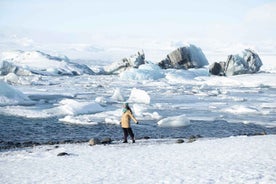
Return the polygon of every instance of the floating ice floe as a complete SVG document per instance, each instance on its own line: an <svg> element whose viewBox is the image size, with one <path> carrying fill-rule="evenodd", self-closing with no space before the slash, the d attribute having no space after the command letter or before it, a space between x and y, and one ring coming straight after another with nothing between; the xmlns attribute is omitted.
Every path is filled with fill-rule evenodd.
<svg viewBox="0 0 276 184"><path fill-rule="evenodd" d="M61 101L60 100L58 109L59 108L63 114L73 115L84 114L91 113L95 113L100 112L104 110L104 108L97 103L93 102L79 102L75 100L71 99L65 99Z"/></svg>
<svg viewBox="0 0 276 184"><path fill-rule="evenodd" d="M121 92L120 88L116 88L114 91L114 92L111 98L112 100L121 101L121 102L125 101L125 99L122 93Z"/></svg>
<svg viewBox="0 0 276 184"><path fill-rule="evenodd" d="M131 91L130 98L129 96L128 102L141 103L146 104L150 104L150 98L149 94L145 91L140 89L133 88Z"/></svg>
<svg viewBox="0 0 276 184"><path fill-rule="evenodd" d="M91 121L90 120L90 119L85 118L81 117L77 116L79 117L76 117L69 115L67 116L63 117L65 118L60 118L59 121L67 123L75 124L88 125L96 125L99 123Z"/></svg>
<svg viewBox="0 0 276 184"><path fill-rule="evenodd" d="M119 118L111 117L107 117L109 118L105 118L105 123L109 124L113 124L118 125L120 124Z"/></svg>
<svg viewBox="0 0 276 184"><path fill-rule="evenodd" d="M156 80L165 77L164 72L159 66L151 63L149 63L139 66L139 68L132 68L123 72L120 74L120 78L126 80Z"/></svg>
<svg viewBox="0 0 276 184"><path fill-rule="evenodd" d="M138 118L142 117L145 121L145 119L148 119L153 120L151 119L157 120L162 118L162 117L159 113L155 111L153 112L149 112L148 104L133 104L133 110L135 114L136 117Z"/></svg>
<svg viewBox="0 0 276 184"><path fill-rule="evenodd" d="M95 102L99 103L97 104L106 105L107 103L107 99L104 97L96 97L95 100Z"/></svg>
<svg viewBox="0 0 276 184"><path fill-rule="evenodd" d="M158 125L162 127L179 127L186 126L190 125L190 120L185 116L187 115L182 115L178 116L169 117L162 119L156 123L158 124Z"/></svg>
<svg viewBox="0 0 276 184"><path fill-rule="evenodd" d="M108 111L104 111L104 110L97 112L84 114L76 115L68 115L64 117L59 119L59 121L67 123L75 124L92 125L96 125L102 123L119 125L120 123L120 117L122 113L121 109L116 109L118 110Z"/></svg>
<svg viewBox="0 0 276 184"><path fill-rule="evenodd" d="M234 106L227 108L223 110L222 111L234 114L249 114L256 113L260 113L258 109L252 107L239 105L234 105Z"/></svg>
<svg viewBox="0 0 276 184"><path fill-rule="evenodd" d="M165 78L171 83L181 83L189 81L187 80L192 80L196 78L197 77L204 77L209 76L209 73L207 69L203 68L199 69L198 69L180 70L170 69L166 71L166 75Z"/></svg>
<svg viewBox="0 0 276 184"><path fill-rule="evenodd" d="M4 78L5 82L7 82L11 84L18 84L19 82L19 77L14 73L11 73L7 74Z"/></svg>

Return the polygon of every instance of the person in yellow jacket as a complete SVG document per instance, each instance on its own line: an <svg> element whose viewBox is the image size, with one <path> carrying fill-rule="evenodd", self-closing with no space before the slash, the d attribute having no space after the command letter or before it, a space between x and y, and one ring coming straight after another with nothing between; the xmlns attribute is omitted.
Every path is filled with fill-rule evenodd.
<svg viewBox="0 0 276 184"><path fill-rule="evenodd" d="M131 138L133 143L135 143L134 133L133 132L130 125L130 120L132 119L137 125L138 123L137 119L133 116L132 111L128 104L129 103L124 103L123 106L123 113L121 118L121 122L120 123L123 130L124 135L124 139L123 143L127 143L127 138L129 134Z"/></svg>

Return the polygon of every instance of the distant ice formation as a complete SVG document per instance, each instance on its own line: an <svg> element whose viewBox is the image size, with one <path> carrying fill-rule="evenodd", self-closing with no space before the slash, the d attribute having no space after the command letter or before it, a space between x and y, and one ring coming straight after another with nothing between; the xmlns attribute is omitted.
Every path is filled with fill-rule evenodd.
<svg viewBox="0 0 276 184"><path fill-rule="evenodd" d="M179 69L199 68L204 67L202 66L208 65L208 61L200 48L195 46L195 45L190 44L190 45L183 47L181 47L169 53L165 59L158 63L161 68L166 69L170 68Z"/></svg>
<svg viewBox="0 0 276 184"><path fill-rule="evenodd" d="M233 55L229 55L226 61L224 62L220 62L218 63L216 62L209 67L209 70L211 74L215 75L228 76L244 74L249 74L258 72L263 64L260 58L257 53L252 50L248 49L243 50L240 54Z"/></svg>
<svg viewBox="0 0 276 184"><path fill-rule="evenodd" d="M145 55L143 51L142 52L138 52L138 53L131 56L127 58L124 58L117 62L115 62L110 65L105 67L105 69L104 69L107 74L118 74L125 70L129 68L138 68L140 65L145 64Z"/></svg>
<svg viewBox="0 0 276 184"><path fill-rule="evenodd" d="M171 69L182 69L182 71L197 70L206 69L205 65L208 65L208 61L200 48L191 44L190 45L179 48L168 54L166 58L158 63L152 63L146 60L145 55L143 51L138 52L130 57L122 59L109 65L102 67L97 73L93 68L93 70L86 65L72 62L65 56L53 56L40 51L16 51L2 52L0 59L0 75L16 74L18 76L26 76L35 74L48 76L69 75L81 75L85 74L92 75L96 74L100 75L119 74L121 79L129 80L157 80L166 77L166 73ZM249 74L258 72L263 64L257 53L249 49L246 49L239 54L233 55L229 55L226 61L213 63L207 70L208 75L210 73L214 75L229 76L243 74ZM192 76L188 75L186 77L190 78ZM185 74L192 74L189 72ZM192 73L198 73L193 71Z"/></svg>
<svg viewBox="0 0 276 184"><path fill-rule="evenodd" d="M18 75L28 75L32 74L49 75L72 75L91 74L95 74L90 68L85 65L81 65L76 63L71 62L66 56L54 56L44 53L40 51L24 51L18 50L20 51L15 51L3 52L1 57L0 64L0 75L6 75L10 73L14 73Z"/></svg>

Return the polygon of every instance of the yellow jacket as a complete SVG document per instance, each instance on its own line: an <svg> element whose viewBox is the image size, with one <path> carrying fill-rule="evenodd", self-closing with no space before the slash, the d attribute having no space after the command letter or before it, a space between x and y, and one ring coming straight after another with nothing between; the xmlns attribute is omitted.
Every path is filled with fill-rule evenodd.
<svg viewBox="0 0 276 184"><path fill-rule="evenodd" d="M123 114L121 118L121 124L122 128L130 128L130 118L136 123L138 122L135 117L134 117L130 111L131 110L128 110L124 113Z"/></svg>

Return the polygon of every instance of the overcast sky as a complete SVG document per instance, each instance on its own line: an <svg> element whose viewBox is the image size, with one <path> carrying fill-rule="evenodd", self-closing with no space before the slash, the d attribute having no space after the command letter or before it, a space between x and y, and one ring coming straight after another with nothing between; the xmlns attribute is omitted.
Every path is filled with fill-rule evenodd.
<svg viewBox="0 0 276 184"><path fill-rule="evenodd" d="M165 0L83 0L0 0L0 32L6 36L13 35L10 39L16 39L22 42L22 46L50 44L87 44L91 44L90 51L99 51L103 48L108 47L128 47L150 49L165 49L181 46L184 42L194 43L200 47L206 48L229 47L237 45L248 45L260 50L263 52L271 48L275 49L276 37L276 1L266 0ZM260 48L260 44L266 44L264 48Z"/></svg>

